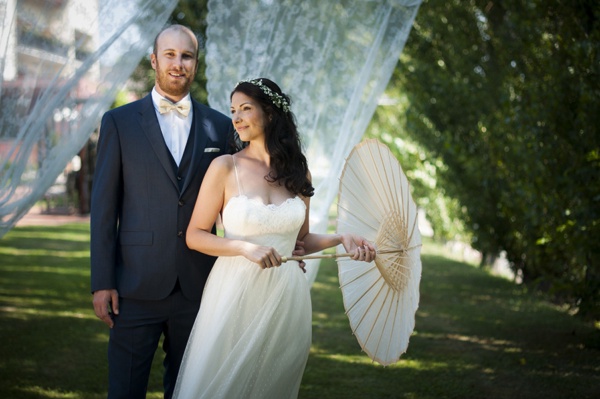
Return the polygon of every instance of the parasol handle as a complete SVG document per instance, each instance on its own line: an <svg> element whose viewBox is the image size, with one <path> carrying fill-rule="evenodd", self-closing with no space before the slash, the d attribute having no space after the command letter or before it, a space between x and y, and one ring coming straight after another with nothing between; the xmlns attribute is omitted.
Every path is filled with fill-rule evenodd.
<svg viewBox="0 0 600 399"><path fill-rule="evenodd" d="M313 255L298 256L282 257L282 263L289 261L299 261L311 259L326 259L344 257L352 257L355 253L333 253L329 254ZM376 251L376 254L382 254L406 252L408 251L404 249L399 249L397 250L380 250Z"/></svg>

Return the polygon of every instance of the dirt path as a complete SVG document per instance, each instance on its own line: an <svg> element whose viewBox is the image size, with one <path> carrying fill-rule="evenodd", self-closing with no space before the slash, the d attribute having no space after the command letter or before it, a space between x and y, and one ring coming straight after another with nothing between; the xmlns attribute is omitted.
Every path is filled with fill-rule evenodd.
<svg viewBox="0 0 600 399"><path fill-rule="evenodd" d="M72 223L84 223L89 222L89 215L84 215L60 213L44 213L40 207L33 207L28 213L17 222L16 226L52 225L58 225Z"/></svg>

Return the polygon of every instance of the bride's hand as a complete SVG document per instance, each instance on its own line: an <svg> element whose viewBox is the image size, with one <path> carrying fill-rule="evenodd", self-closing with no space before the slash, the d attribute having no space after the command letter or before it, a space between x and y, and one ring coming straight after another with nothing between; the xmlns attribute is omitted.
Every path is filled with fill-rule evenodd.
<svg viewBox="0 0 600 399"><path fill-rule="evenodd" d="M263 269L280 266L282 263L282 259L280 255L274 248L270 247L256 245L252 244L248 244L244 256L249 260L259 265Z"/></svg>
<svg viewBox="0 0 600 399"><path fill-rule="evenodd" d="M353 253L352 259L361 261L370 262L375 260L376 254L376 250L373 244L367 240L360 236L352 234L343 234L342 237L342 243L347 253Z"/></svg>

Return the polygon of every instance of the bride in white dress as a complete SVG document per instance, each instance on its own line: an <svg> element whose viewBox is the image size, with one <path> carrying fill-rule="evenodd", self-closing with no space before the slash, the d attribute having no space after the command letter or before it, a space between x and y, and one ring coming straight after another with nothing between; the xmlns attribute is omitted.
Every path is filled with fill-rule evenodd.
<svg viewBox="0 0 600 399"><path fill-rule="evenodd" d="M310 175L290 108L290 100L274 82L264 78L239 82L231 94L231 113L234 126L246 146L234 155L224 155L214 160L206 173L187 233L187 243L190 248L218 257L204 290L200 309L190 336L173 397L178 399L219 398L261 398L296 398L311 345L311 309L310 288L301 268L295 262L281 263L281 256L291 256L298 239L307 254L341 244L358 259L369 262L375 258L375 247L361 237L353 235L319 234L310 233L308 222L310 198L313 194ZM214 236L210 231L220 213L224 228L224 237Z"/></svg>

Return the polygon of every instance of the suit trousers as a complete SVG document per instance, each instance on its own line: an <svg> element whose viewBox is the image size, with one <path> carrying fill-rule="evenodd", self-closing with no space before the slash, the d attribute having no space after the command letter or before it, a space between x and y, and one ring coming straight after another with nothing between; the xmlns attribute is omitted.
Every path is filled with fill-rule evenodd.
<svg viewBox="0 0 600 399"><path fill-rule="evenodd" d="M177 282L176 288L167 298L160 300L139 300L127 298L119 298L119 315L114 316L114 326L110 331L108 350L109 372L109 399L145 399L153 358L161 337L164 333L163 349L165 353L163 382L165 398L170 399L173 393L179 369L185 350L189 336L199 309L199 301L192 301L184 298Z"/></svg>

